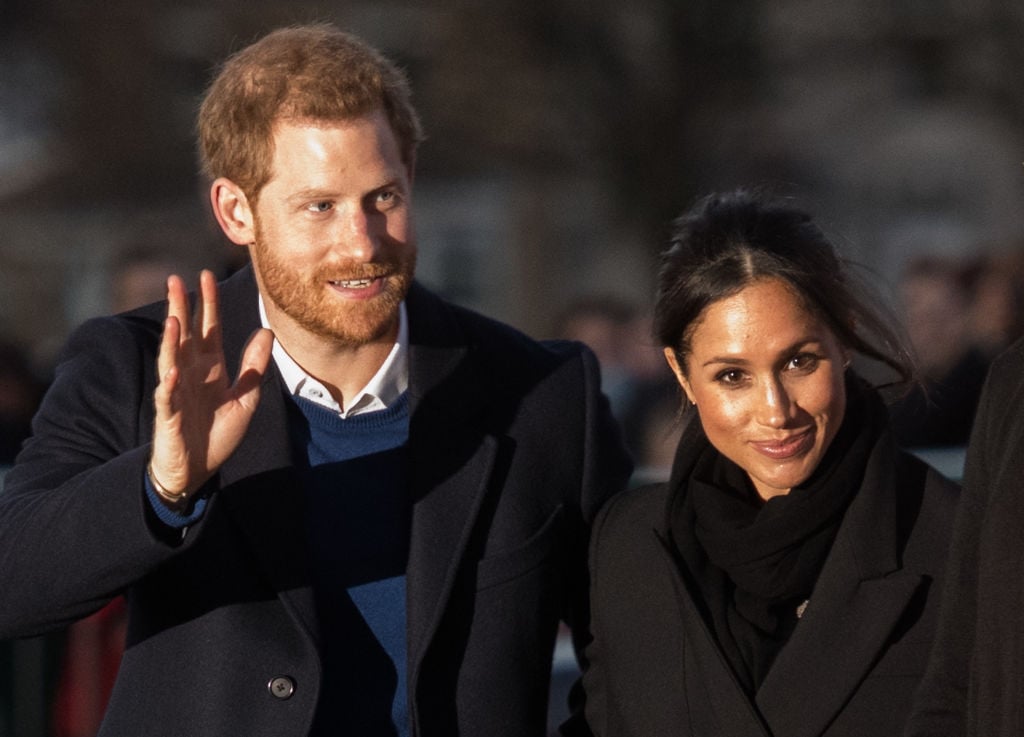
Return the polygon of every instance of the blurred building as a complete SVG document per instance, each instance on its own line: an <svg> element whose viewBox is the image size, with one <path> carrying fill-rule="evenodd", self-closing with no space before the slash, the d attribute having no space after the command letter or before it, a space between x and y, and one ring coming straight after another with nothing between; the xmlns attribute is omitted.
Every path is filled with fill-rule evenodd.
<svg viewBox="0 0 1024 737"><path fill-rule="evenodd" d="M74 324L107 308L110 277L126 245L148 238L188 263L217 265L231 256L208 216L196 169L191 127L198 98L217 61L273 25L328 19L367 37L408 68L428 134L416 171L422 278L456 299L539 333L554 313L580 293L613 292L633 301L648 300L667 222L707 189L759 183L800 199L838 236L849 254L888 275L910 254L926 249L962 250L978 242L1006 242L1021 231L1023 100L1013 83L1023 55L1024 9L1010 0L963 5L948 0L875 2L643 0L627 4L560 0L475 3L347 2L163 3L141 0L83 4L59 0L4 0L0 10L0 332L33 339L45 359Z"/></svg>

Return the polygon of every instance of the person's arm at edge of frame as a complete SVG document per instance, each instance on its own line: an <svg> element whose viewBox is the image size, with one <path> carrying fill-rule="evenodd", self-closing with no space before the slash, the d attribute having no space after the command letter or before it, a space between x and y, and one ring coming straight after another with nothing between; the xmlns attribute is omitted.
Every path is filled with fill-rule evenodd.
<svg viewBox="0 0 1024 737"><path fill-rule="evenodd" d="M1002 440L1001 432L993 432L991 426L1006 410L1005 393L991 372L979 403L967 452L963 485L954 523L937 628L925 674L918 688L904 734L908 737L949 737L966 734L966 700L970 661L975 638L978 550L980 532L988 501L990 457L997 455L989 445L991 438Z"/></svg>

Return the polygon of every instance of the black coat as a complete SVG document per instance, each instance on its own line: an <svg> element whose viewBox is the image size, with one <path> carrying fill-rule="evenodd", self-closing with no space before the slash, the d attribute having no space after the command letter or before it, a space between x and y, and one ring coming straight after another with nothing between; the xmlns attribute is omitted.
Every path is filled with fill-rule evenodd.
<svg viewBox="0 0 1024 737"><path fill-rule="evenodd" d="M949 565L948 584L943 600L939 628L932 657L907 733L914 736L956 737L962 735L994 737L1019 737L1024 734L1024 341L1018 341L995 360L991 366L979 406L966 458L963 499L958 510Z"/></svg>
<svg viewBox="0 0 1024 737"><path fill-rule="evenodd" d="M158 339L165 307L157 304L123 316L89 321L72 336L28 443L0 494L0 638L51 630L91 613L118 594L126 594L129 616L126 651L100 735L225 735L281 737L308 734L321 680L320 631L305 557L302 500L290 457L283 386L272 364L265 379L260 405L241 446L223 466L203 518L184 534L169 531L156 520L143 489L151 433ZM511 329L443 302L416 284L408 297L410 329L410 471L413 505L407 581L408 685L412 735L537 737L545 732L552 651L560 618L586 632L586 554L590 525L600 505L626 482L630 467L602 394L594 356L577 344L540 345ZM221 287L225 350L233 377L243 344L259 323L255 281L248 267ZM288 699L267 686L280 675L295 689Z"/></svg>
<svg viewBox="0 0 1024 737"><path fill-rule="evenodd" d="M886 432L872 449L862 485L848 508L801 621L777 657L753 700L746 695L701 613L696 585L669 539L669 508L675 494L684 493L692 462L707 442L701 431L690 428L683 435L671 482L634 490L612 499L595 522L591 554L592 644L586 649L591 664L584 677L587 719L595 734L611 737L670 735L684 737L884 737L899 735L927 658L936 617L937 599L958 487L913 457L898 450Z"/></svg>

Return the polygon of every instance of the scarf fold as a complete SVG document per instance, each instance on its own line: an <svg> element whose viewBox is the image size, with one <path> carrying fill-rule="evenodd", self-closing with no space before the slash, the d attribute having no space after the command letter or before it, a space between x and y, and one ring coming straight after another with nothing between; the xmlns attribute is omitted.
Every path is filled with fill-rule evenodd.
<svg viewBox="0 0 1024 737"><path fill-rule="evenodd" d="M739 681L753 696L798 623L801 605L809 599L849 505L859 489L870 453L888 418L879 395L851 372L846 381L847 407L843 422L817 469L805 483L766 502L759 497L746 473L707 443L700 449L688 478L681 480L680 499L671 521L674 538L685 563L693 574L703 599L705 615Z"/></svg>

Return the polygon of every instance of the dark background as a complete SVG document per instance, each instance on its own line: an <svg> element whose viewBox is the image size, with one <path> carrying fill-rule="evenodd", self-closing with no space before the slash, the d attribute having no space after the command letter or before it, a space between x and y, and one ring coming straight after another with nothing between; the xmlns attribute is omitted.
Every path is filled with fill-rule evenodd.
<svg viewBox="0 0 1024 737"><path fill-rule="evenodd" d="M1016 249L1021 231L1024 145L1024 6L1015 0L963 3L934 0L821 1L817 0L632 0L628 3L575 0L459 2L207 2L0 0L0 335L28 344L36 362L44 367L73 324L111 308L112 281L122 261L152 251L190 271L238 258L213 227L196 173L192 126L198 99L219 60L275 25L327 19L369 38L409 71L429 138L420 151L416 195L422 278L454 298L542 336L552 331L552 315L582 293L613 294L643 306L652 292L654 262L670 220L698 195L715 188L757 184L794 198L816 215L845 252L891 280L907 256L922 250L961 253Z"/></svg>

